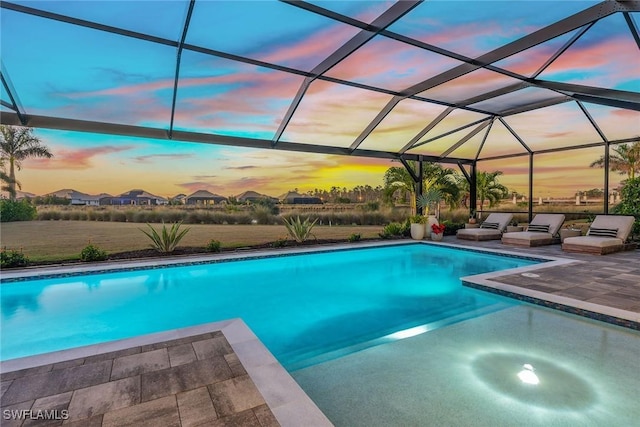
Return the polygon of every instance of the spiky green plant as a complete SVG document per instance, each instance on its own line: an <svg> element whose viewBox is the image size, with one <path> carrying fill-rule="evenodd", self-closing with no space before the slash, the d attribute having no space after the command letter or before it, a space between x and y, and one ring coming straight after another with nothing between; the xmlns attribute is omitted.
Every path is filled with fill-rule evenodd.
<svg viewBox="0 0 640 427"><path fill-rule="evenodd" d="M424 209L424 214L428 216L432 209L437 210L437 207L443 196L442 192L436 188L429 188L428 190L417 198L417 205Z"/></svg>
<svg viewBox="0 0 640 427"><path fill-rule="evenodd" d="M308 217L303 222L298 215L295 220L292 218L284 218L284 224L287 230L290 235L296 242L301 243L307 240L311 236L316 237L311 232L316 223L318 219L315 219L312 223Z"/></svg>
<svg viewBox="0 0 640 427"><path fill-rule="evenodd" d="M180 229L182 221L172 224L171 229L167 229L166 225L163 222L161 231L159 234L148 222L147 224L149 231L142 229L139 229L153 241L150 246L159 252L164 253L170 253L174 251L180 241L191 228Z"/></svg>

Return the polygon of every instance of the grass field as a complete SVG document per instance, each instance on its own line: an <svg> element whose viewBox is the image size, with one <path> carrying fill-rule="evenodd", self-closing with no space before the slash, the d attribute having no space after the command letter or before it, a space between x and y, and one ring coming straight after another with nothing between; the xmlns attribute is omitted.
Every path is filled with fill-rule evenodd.
<svg viewBox="0 0 640 427"><path fill-rule="evenodd" d="M77 259L82 249L90 242L110 253L146 249L149 245L149 240L139 229L147 227L143 224L112 222L77 221L30 221L1 223L0 228L0 244L3 248L21 250L33 261L52 261ZM285 226L271 225L188 225L189 231L181 242L180 246L194 246L203 247L212 239L220 241L223 247L238 247L268 243L288 236ZM358 233L363 238L378 237L378 233L382 230L382 226L315 226L313 232L318 239L347 239L351 234Z"/></svg>

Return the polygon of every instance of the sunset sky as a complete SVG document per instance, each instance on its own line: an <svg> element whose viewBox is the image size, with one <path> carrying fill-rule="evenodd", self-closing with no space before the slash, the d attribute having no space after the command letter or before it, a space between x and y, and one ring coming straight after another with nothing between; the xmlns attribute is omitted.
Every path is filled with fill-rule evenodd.
<svg viewBox="0 0 640 427"><path fill-rule="evenodd" d="M251 189L274 196L296 187L303 191L334 186L381 185L385 169L398 163L360 158L238 148L160 140L38 129L36 133L55 155L53 159L26 160L18 176L25 190L39 195L68 187L91 194L104 192L118 194L137 187L165 197L205 189L227 196ZM8 76L24 110L30 114L168 129L170 119L176 55L174 47L74 26L5 9L1 10L3 74ZM272 140L303 79L301 75L215 57L187 49L182 54L174 125L177 130ZM195 6L185 43L308 72L361 30L277 1L198 1ZM540 14L541 2L459 2L430 1L421 4L391 26L388 30L474 58L597 3L593 1L555 1ZM537 78L640 93L640 53L621 12L600 20ZM320 80L312 82L280 140L348 148L379 111L392 99L392 95ZM385 89L401 91L460 64L456 60L378 35L325 74L330 77ZM178 41L188 0L155 2L145 1L38 2L20 1L16 3ZM505 118L507 122L534 151L603 141L575 102L565 103ZM571 195L578 189L603 188L602 172L588 166L603 154L602 148L535 157L535 197ZM360 148L389 151L400 149L446 108L438 105L405 98L362 143ZM519 81L482 68L421 93L421 97L455 103ZM592 104L584 104L609 141L640 136L640 113ZM526 76L530 76L579 30L575 30L493 64ZM470 106L489 113L562 96L546 89L531 87ZM393 3L382 1L319 2L313 3L369 23ZM503 183L520 192L527 192L527 157L480 163L480 169L505 171ZM495 122L480 157L519 153L525 150L502 124ZM426 140L490 115L457 109L421 139ZM473 127L412 149L408 153L440 155L469 132ZM450 155L457 157L474 157L485 132L481 132ZM611 174L613 186L623 177ZM637 24L639 13L630 14ZM3 88L2 101L9 102Z"/></svg>

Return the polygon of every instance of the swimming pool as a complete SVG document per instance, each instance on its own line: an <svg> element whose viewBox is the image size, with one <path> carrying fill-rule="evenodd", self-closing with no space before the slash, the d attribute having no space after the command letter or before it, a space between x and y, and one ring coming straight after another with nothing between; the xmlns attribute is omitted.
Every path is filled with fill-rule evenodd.
<svg viewBox="0 0 640 427"><path fill-rule="evenodd" d="M531 265L536 261L420 244L411 244L373 248L332 251L291 256L278 256L237 261L71 276L3 283L0 290L2 316L1 359L5 360L237 317L241 317L286 368L296 369L412 332L417 328L434 328L520 304L516 301L463 287L458 277L486 272Z"/></svg>

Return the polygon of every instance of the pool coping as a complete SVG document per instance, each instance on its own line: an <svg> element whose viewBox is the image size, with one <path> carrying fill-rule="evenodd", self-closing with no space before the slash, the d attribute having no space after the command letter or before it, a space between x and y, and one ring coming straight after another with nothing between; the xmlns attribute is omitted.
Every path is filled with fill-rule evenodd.
<svg viewBox="0 0 640 427"><path fill-rule="evenodd" d="M0 372L5 373L107 353L194 336L210 332L221 331L229 343L254 384L261 394L277 420L283 426L298 426L301 420L309 421L308 425L321 426L333 426L326 416L309 397L245 323L239 318L227 320L144 335L136 337L29 356L0 362Z"/></svg>

